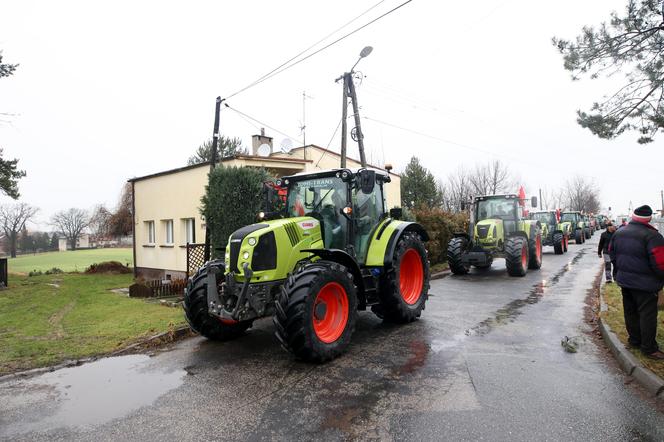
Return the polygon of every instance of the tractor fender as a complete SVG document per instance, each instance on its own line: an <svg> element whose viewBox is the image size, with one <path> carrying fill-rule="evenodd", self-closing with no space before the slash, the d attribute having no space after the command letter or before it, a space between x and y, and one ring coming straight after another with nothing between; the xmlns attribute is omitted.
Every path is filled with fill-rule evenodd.
<svg viewBox="0 0 664 442"><path fill-rule="evenodd" d="M305 253L310 253L326 261L332 261L340 264L347 268L347 270L353 275L353 281L358 288L359 293L364 293L364 282L360 268L356 260L349 254L345 251L340 249L306 249L301 251Z"/></svg>
<svg viewBox="0 0 664 442"><path fill-rule="evenodd" d="M512 232L508 234L508 237L511 237L520 236L528 240L528 236L525 232L521 231L515 231L517 232Z"/></svg>
<svg viewBox="0 0 664 442"><path fill-rule="evenodd" d="M464 232L456 232L452 234L453 238L457 238L461 237L462 238L466 238L470 243L470 236L468 233Z"/></svg>
<svg viewBox="0 0 664 442"><path fill-rule="evenodd" d="M403 222L394 231L389 239L384 256L383 264L386 269L390 269L392 266L392 258L393 256L400 238L407 232L412 232L416 233L421 237L424 242L429 241L430 237L424 228L420 224L413 222Z"/></svg>

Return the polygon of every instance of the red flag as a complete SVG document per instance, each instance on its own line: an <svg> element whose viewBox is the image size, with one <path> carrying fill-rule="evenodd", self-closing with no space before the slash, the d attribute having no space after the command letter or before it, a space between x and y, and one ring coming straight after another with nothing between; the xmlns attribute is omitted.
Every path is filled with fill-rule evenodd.
<svg viewBox="0 0 664 442"><path fill-rule="evenodd" d="M520 205L523 207L525 207L526 194L524 189L523 186L520 186L518 194L519 201L519 205Z"/></svg>

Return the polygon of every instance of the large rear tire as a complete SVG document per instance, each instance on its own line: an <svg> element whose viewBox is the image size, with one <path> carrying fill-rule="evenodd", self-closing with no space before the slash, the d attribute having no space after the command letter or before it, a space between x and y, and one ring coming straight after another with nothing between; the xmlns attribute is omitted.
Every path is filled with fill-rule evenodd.
<svg viewBox="0 0 664 442"><path fill-rule="evenodd" d="M185 317L191 328L195 331L208 339L224 341L238 337L252 325L252 321L238 322L231 321L225 322L218 318L211 316L208 311L207 298L207 285L208 268L215 267L220 270L219 274L223 275L224 271L224 266L223 262L217 261L213 261L198 270L196 274L189 280L185 291L183 304L185 313Z"/></svg>
<svg viewBox="0 0 664 442"><path fill-rule="evenodd" d="M528 266L528 243L525 237L519 236L511 236L513 237L508 237L505 243L506 265L509 276L519 276L521 277L526 275Z"/></svg>
<svg viewBox="0 0 664 442"><path fill-rule="evenodd" d="M541 235L539 232L535 237L529 240L529 251L528 255L529 257L528 264L528 268L535 270L540 269L542 264L542 242Z"/></svg>
<svg viewBox="0 0 664 442"><path fill-rule="evenodd" d="M464 237L455 237L450 240L447 251L447 258L449 267L452 273L456 275L466 275L469 271L469 266L464 264L462 260L462 254L466 251L468 244L468 240Z"/></svg>
<svg viewBox="0 0 664 442"><path fill-rule="evenodd" d="M324 362L332 359L343 353L349 344L354 331L357 315L357 300L356 291L351 275L344 266L334 262L321 260L301 267L287 279L275 304L276 313L273 319L276 328L275 335L285 349L300 359L311 362Z"/></svg>
<svg viewBox="0 0 664 442"><path fill-rule="evenodd" d="M565 250L564 246L564 242L565 236L561 233L554 233L553 236L552 240L554 249L554 253L558 255L563 254Z"/></svg>
<svg viewBox="0 0 664 442"><path fill-rule="evenodd" d="M575 232L575 243L578 244L583 244L584 242L584 235L582 230L580 229L576 229Z"/></svg>
<svg viewBox="0 0 664 442"><path fill-rule="evenodd" d="M412 233L405 233L399 241L392 258L392 268L385 276L383 288L380 293L380 315L386 320L398 323L406 323L411 322L420 317L428 296L430 272L426 249L418 234Z"/></svg>

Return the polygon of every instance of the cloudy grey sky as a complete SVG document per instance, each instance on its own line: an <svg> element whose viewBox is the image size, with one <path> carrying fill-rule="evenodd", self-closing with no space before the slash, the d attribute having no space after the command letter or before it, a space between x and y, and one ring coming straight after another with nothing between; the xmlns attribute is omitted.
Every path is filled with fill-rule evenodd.
<svg viewBox="0 0 664 442"><path fill-rule="evenodd" d="M505 0L462 2L414 0L408 5L300 64L228 100L230 105L297 140L301 139L302 93L306 91L307 142L327 146L340 119L340 87L333 80L352 65L363 45L372 45L375 51L358 66L365 78L358 91L369 158L375 163L391 162L400 171L414 154L441 179L461 166L493 158L504 160L522 178L530 195L540 188L557 188L575 173L596 180L604 205L614 207L614 214L626 211L630 201L658 206L664 152L661 139L646 147L636 144L636 134L627 134L614 141L599 140L577 125L575 110L587 107L613 88L606 80L572 82L550 40L554 36L573 38L585 24L600 24L612 10L622 9L627 0L560 0L556 2ZM9 123L0 122L0 146L29 173L20 183L22 200L41 208L38 224L45 227L52 212L69 207L90 208L99 202L113 206L126 179L184 165L191 152L211 134L215 96L230 95L376 4L379 0L315 1L162 1L64 2L0 0L0 47L7 62L21 64L13 77L0 80L0 112L14 114ZM241 137L247 146L258 127L227 108L222 114L222 134ZM386 0L334 36L339 36L400 4L403 0ZM286 136L267 129L278 145ZM333 139L329 148L339 150L339 136ZM354 142L350 153L357 156Z"/></svg>

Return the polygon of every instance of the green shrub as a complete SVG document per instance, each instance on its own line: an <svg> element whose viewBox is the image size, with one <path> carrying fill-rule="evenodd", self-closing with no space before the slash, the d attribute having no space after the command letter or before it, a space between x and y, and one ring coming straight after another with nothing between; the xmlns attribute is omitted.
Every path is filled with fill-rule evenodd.
<svg viewBox="0 0 664 442"><path fill-rule="evenodd" d="M43 272L40 270L33 270L28 273L29 278L30 277L35 276L39 276L43 275Z"/></svg>
<svg viewBox="0 0 664 442"><path fill-rule="evenodd" d="M449 242L455 232L467 232L469 220L467 214L446 212L441 209L430 209L420 208L412 210L417 221L423 226L430 236L430 240L427 244L427 248L429 252L429 258L432 265L446 261L446 251Z"/></svg>
<svg viewBox="0 0 664 442"><path fill-rule="evenodd" d="M47 275L60 274L64 271L56 267L54 267L50 269L45 271L44 274Z"/></svg>
<svg viewBox="0 0 664 442"><path fill-rule="evenodd" d="M206 221L206 228L210 229L211 253L213 258L222 257L230 234L242 227L256 222L257 214L261 211L263 200L263 183L271 178L265 170L249 167L218 167L211 174L205 194L201 200L202 205L201 212Z"/></svg>

